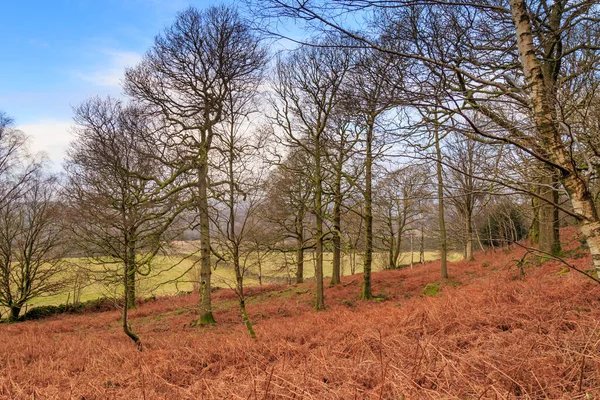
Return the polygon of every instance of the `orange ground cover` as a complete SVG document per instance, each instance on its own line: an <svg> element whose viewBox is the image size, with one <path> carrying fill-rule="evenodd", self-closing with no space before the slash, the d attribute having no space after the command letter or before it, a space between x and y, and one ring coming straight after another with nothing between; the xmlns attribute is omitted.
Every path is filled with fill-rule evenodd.
<svg viewBox="0 0 600 400"><path fill-rule="evenodd" d="M0 399L416 399L488 399L597 398L600 394L600 285L575 272L565 273L560 262L526 263L523 279L516 264L525 250L516 247L510 252L476 253L477 261L449 263L450 281L441 284L442 290L436 296L422 296L423 286L439 280L439 263L435 262L409 269L374 273L374 293L384 296L380 301L359 301L361 276L344 277L342 286L326 289L327 311L312 311L314 283L253 289L247 307L259 338L251 340L241 324L234 293L225 289L215 292L215 315L218 326L192 329L188 323L195 318L194 304L199 300L193 295L164 298L145 304L133 312L132 325L145 344L141 354L119 328L119 312L59 316L40 321L0 325ZM569 240L570 264L589 270L592 261L585 251L571 250L579 245L573 228L562 232Z"/></svg>

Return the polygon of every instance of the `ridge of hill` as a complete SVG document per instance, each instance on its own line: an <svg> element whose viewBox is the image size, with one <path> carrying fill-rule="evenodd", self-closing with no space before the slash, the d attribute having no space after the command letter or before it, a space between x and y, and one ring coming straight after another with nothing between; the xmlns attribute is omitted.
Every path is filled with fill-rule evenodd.
<svg viewBox="0 0 600 400"><path fill-rule="evenodd" d="M165 297L145 304L131 313L131 323L145 345L141 354L120 329L119 312L56 316L45 320L0 325L0 399L285 399L448 399L543 398L588 399L600 397L600 285L556 261L543 262L537 257L522 258L526 250L518 245L508 250L475 254L477 261L449 263L450 280L440 281L439 261L411 268L373 273L374 292L378 300L359 301L361 276L344 276L341 285L326 289L326 312L313 312L314 283L248 288L247 308L258 337L251 340L241 323L235 294L230 290L217 290L214 295L216 326L200 328L189 326L195 316L196 295ZM574 227L562 231L567 262L584 271L592 267L589 252L582 248Z"/></svg>

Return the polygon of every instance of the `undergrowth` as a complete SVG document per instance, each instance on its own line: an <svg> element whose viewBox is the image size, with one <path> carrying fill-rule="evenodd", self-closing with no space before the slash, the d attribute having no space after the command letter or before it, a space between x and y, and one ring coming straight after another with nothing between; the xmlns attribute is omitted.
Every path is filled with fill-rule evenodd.
<svg viewBox="0 0 600 400"><path fill-rule="evenodd" d="M312 311L313 283L289 287L251 288L247 308L258 338L250 340L241 322L233 291L221 290L214 294L216 326L190 328L198 295L168 297L144 304L131 313L131 323L146 345L140 354L120 330L118 311L56 316L50 319L0 326L0 398L15 399L47 398L108 399L285 399L588 399L600 397L600 285L582 275L562 272L565 265L555 261L528 266L522 279L517 264L524 251L517 247L507 252L476 254L477 260L487 260L488 266L483 268L482 261L449 263L449 274L458 287L440 281L439 263L373 274L374 292L386 294L383 302L359 300L361 277L343 277L342 284L326 289L326 312ZM588 269L592 263L589 256L569 260L576 268ZM423 287L434 282L441 282L436 296L422 296Z"/></svg>

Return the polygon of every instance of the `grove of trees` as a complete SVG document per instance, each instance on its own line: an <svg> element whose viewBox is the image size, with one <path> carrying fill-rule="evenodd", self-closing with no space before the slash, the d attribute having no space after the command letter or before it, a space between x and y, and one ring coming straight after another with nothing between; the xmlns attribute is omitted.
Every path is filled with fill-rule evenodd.
<svg viewBox="0 0 600 400"><path fill-rule="evenodd" d="M477 248L494 250L528 238L541 256L561 256L559 225L569 218L578 224L600 275L600 92L600 8L595 0L384 1L348 0L248 0L245 14L233 6L185 9L155 40L139 64L125 71L124 98L92 98L74 108L75 137L66 159L64 179L45 173L44 160L27 153L26 138L5 114L0 114L0 305L9 308L11 319L18 319L22 307L37 296L55 294L71 282L69 257L85 257L99 279L115 281L123 296L123 330L141 347L141 342L128 323L127 310L136 307L136 280L152 271L154 258L189 229L197 236L200 269L197 326L217 323L211 303L212 272L217 264L234 270L240 315L251 336L255 335L245 307L244 278L254 273L262 285L266 255L283 255L292 282L302 283L314 262L315 310L326 309L326 258L331 257L330 286L341 284L342 273L362 271L362 299L375 298L371 277L373 268L395 269L425 261L426 250L440 252L442 280L453 275L446 263L449 250L458 252L471 262ZM287 37L280 28L290 21L305 30L303 36Z"/></svg>

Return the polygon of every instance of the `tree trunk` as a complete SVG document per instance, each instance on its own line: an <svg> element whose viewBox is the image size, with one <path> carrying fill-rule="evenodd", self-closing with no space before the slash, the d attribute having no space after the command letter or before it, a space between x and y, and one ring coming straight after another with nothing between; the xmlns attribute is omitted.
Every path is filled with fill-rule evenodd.
<svg viewBox="0 0 600 400"><path fill-rule="evenodd" d="M474 230L477 240L478 245L479 243L479 247L482 252L486 253L486 250L482 242L479 231L477 228L475 231Z"/></svg>
<svg viewBox="0 0 600 400"><path fill-rule="evenodd" d="M200 309L200 316L196 323L201 326L216 323L212 312L211 295L211 273L210 228L207 180L208 168L205 155L200 161L200 165L198 169L199 210L200 242L201 264L200 301L199 307Z"/></svg>
<svg viewBox="0 0 600 400"><path fill-rule="evenodd" d="M395 240L395 236L393 230L390 229L389 245L388 252L388 269L394 269L395 267L394 256Z"/></svg>
<svg viewBox="0 0 600 400"><path fill-rule="evenodd" d="M495 241L498 239L494 237L493 238L493 234L491 224L491 219L489 215L488 216L488 227L489 239L489 243L493 253L495 252ZM501 227L498 227L498 231L499 229Z"/></svg>
<svg viewBox="0 0 600 400"><path fill-rule="evenodd" d="M558 223L558 219L555 214L556 208L553 204L557 201L558 194L554 189L553 179L549 171L540 178L540 187L539 194L544 200L541 201L539 207L539 238L538 249L544 252L555 256L560 254L560 241L558 229L555 229Z"/></svg>
<svg viewBox="0 0 600 400"><path fill-rule="evenodd" d="M251 338L256 338L256 334L254 330L251 322L247 313L247 311L245 305L245 300L241 299L243 300L240 300L240 308L243 322Z"/></svg>
<svg viewBox="0 0 600 400"><path fill-rule="evenodd" d="M393 262L393 268L398 268L398 264L401 253L401 248L402 240L401 233L402 229L400 227L398 230L397 240L396 238L395 248L393 256L394 257Z"/></svg>
<svg viewBox="0 0 600 400"><path fill-rule="evenodd" d="M316 231L316 247L315 274L317 290L315 308L317 310L322 310L325 308L324 297L323 260L323 252L324 248L323 243L323 218L322 193L321 148L320 138L318 135L315 139L314 147L315 175L315 201Z"/></svg>
<svg viewBox="0 0 600 400"><path fill-rule="evenodd" d="M9 320L10 322L14 322L18 321L19 317L22 307L20 306L11 306L10 309Z"/></svg>
<svg viewBox="0 0 600 400"><path fill-rule="evenodd" d="M410 241L410 255L411 253L410 260L410 266L411 270L413 268L414 260L414 233L412 229L411 228Z"/></svg>
<svg viewBox="0 0 600 400"><path fill-rule="evenodd" d="M540 221L539 217L540 211L539 202L541 201L537 198L532 196L531 205L533 217L532 218L532 222L529 231L528 236L530 244L533 247L539 245ZM535 189L538 195L539 193L539 186Z"/></svg>
<svg viewBox="0 0 600 400"><path fill-rule="evenodd" d="M304 282L303 278L304 262L304 256L303 241L302 239L298 239L298 247L296 251L296 277L295 281L297 285Z"/></svg>
<svg viewBox="0 0 600 400"><path fill-rule="evenodd" d="M132 309L136 309L136 286L135 288L136 280L136 261L135 242L131 241L128 247L128 258L125 266L126 270L127 278L127 282L128 286L126 292L126 304L127 308Z"/></svg>
<svg viewBox="0 0 600 400"><path fill-rule="evenodd" d="M299 211L299 214L296 219L297 246L296 255L296 275L295 280L296 284L304 283L304 240L305 242L304 233L304 223L305 209Z"/></svg>
<svg viewBox="0 0 600 400"><path fill-rule="evenodd" d="M255 243L257 244L257 260L258 272L258 276L259 286L262 286L262 260L260 252L259 243Z"/></svg>
<svg viewBox="0 0 600 400"><path fill-rule="evenodd" d="M372 152L373 130L374 121L369 121L366 137L365 177L365 191L364 195L365 199L365 252L363 278L363 282L361 299L373 299L372 288L371 275L373 251L373 225L372 202L372 174L373 156Z"/></svg>
<svg viewBox="0 0 600 400"><path fill-rule="evenodd" d="M341 239L340 235L341 231L341 223L340 208L337 202L334 208L334 226L333 241L333 253L332 274L330 286L338 285L341 281Z"/></svg>
<svg viewBox="0 0 600 400"><path fill-rule="evenodd" d="M241 267L239 260L239 252L238 248L237 243L234 243L233 251L234 265L234 269L236 277L236 290L238 295L241 317L244 324L251 338L257 338L251 322L247 313L245 305L245 298L243 282L243 275Z"/></svg>
<svg viewBox="0 0 600 400"><path fill-rule="evenodd" d="M334 222L333 245L333 266L331 274L331 281L329 282L329 286L339 285L341 281L342 259L342 242L339 233L340 226L334 226L340 222L338 221L336 223L336 219L334 216ZM339 216L336 218L339 220Z"/></svg>
<svg viewBox="0 0 600 400"><path fill-rule="evenodd" d="M559 257L562 253L562 248L560 238L560 218L559 209L556 205L553 208L553 235L552 254ZM557 174L553 173L552 191L554 204L559 204L559 188L560 182ZM516 226L515 228L515 235L516 233Z"/></svg>
<svg viewBox="0 0 600 400"><path fill-rule="evenodd" d="M425 261L425 251L424 240L425 242L424 233L424 225L425 224L421 223L420 238L419 258L419 262L424 265Z"/></svg>
<svg viewBox="0 0 600 400"><path fill-rule="evenodd" d="M125 334L134 341L139 351L142 351L142 343L138 335L134 333L129 325L128 320L128 312L129 308L128 304L128 300L130 297L129 289L130 289L129 277L130 273L126 267L123 272L124 299L124 302L122 316L122 327Z"/></svg>
<svg viewBox="0 0 600 400"><path fill-rule="evenodd" d="M473 238L472 217L470 209L469 211L468 209L466 217L466 234L465 257L466 261L472 261L475 259L473 253Z"/></svg>
<svg viewBox="0 0 600 400"><path fill-rule="evenodd" d="M442 159L438 127L437 124L434 130L435 136L435 143L437 160L436 167L438 187L438 206L439 218L440 240L440 250L441 272L442 279L448 279L447 264L447 240L444 213L444 191L442 169Z"/></svg>
<svg viewBox="0 0 600 400"><path fill-rule="evenodd" d="M341 282L341 243L342 239L341 232L341 209L343 198L341 184L342 180L343 152L343 146L340 146L338 157L336 164L334 194L333 223L333 254L332 275L330 283L330 286L335 286Z"/></svg>

